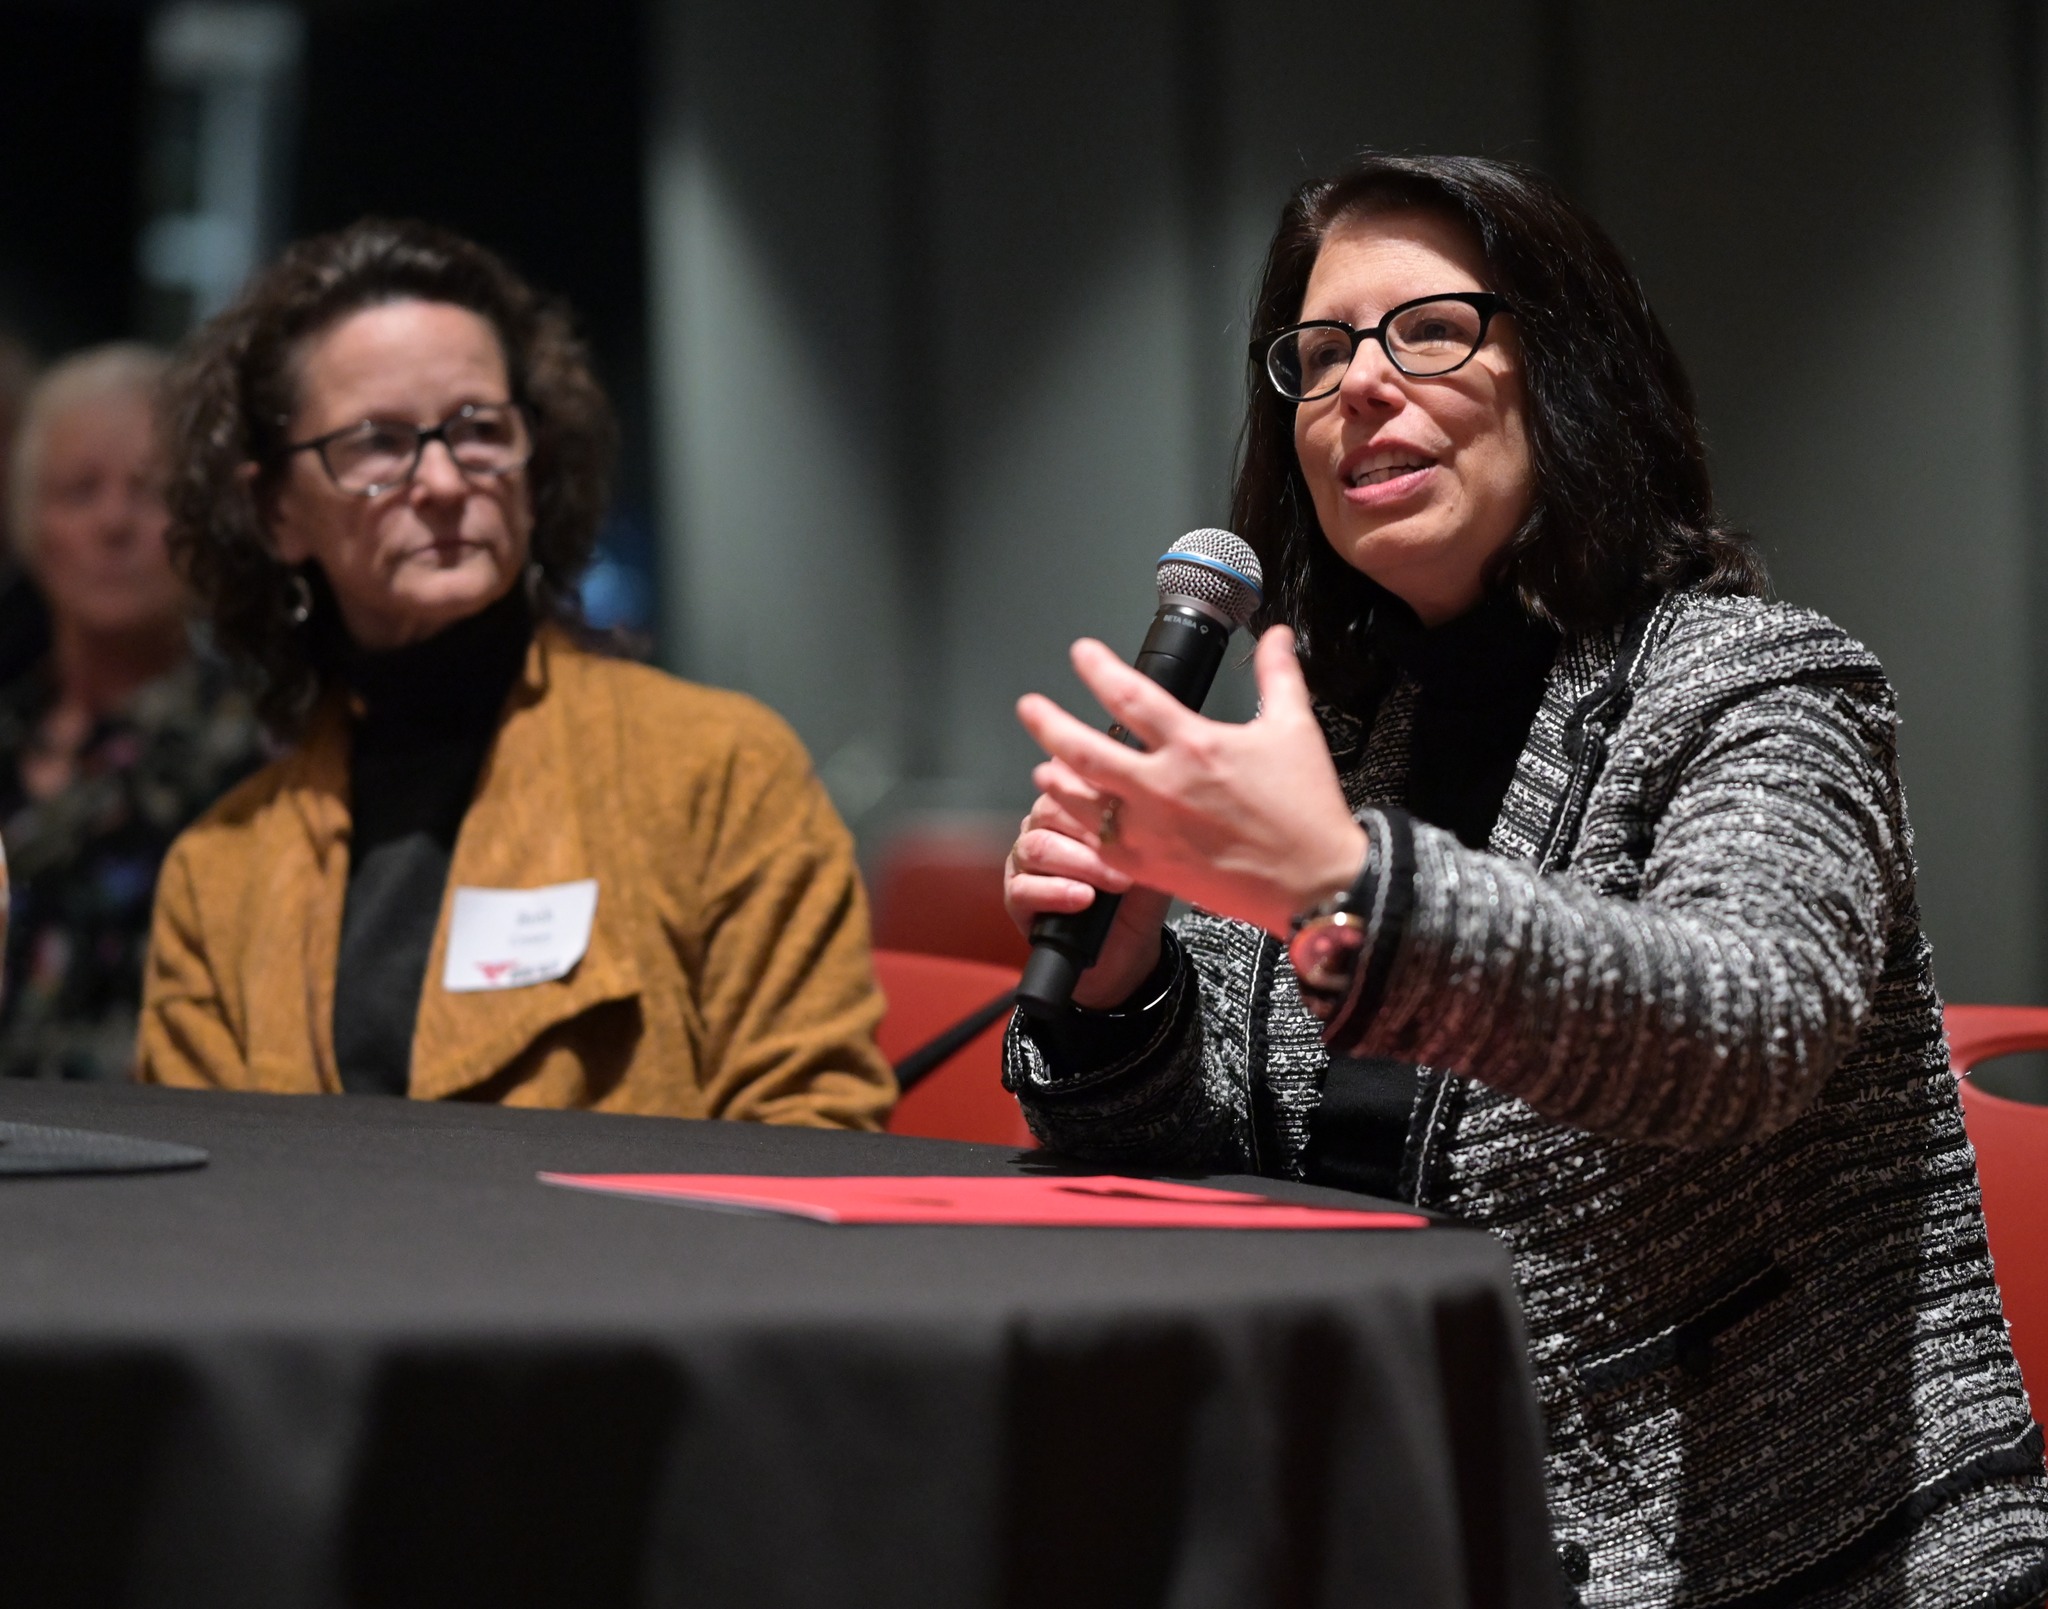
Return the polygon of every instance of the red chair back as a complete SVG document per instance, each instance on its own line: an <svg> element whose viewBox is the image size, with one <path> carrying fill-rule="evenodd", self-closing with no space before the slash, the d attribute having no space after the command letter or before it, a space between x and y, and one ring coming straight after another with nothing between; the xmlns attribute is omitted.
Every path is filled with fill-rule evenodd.
<svg viewBox="0 0 2048 1609"><path fill-rule="evenodd" d="M897 837L885 847L873 879L874 941L878 948L952 956L1021 969L1029 953L1028 944L1010 919L1002 904L1002 877L1010 839L992 826L962 824L915 828Z"/></svg>
<svg viewBox="0 0 2048 1609"><path fill-rule="evenodd" d="M1960 1085L1964 1118L1976 1155L1992 1257L2015 1352L2037 1414L2048 1406L2048 1108L1989 1094L1965 1077ZM1960 1075L1998 1055L2048 1049L2048 1008L1948 1006L1944 1015L1953 1065Z"/></svg>
<svg viewBox="0 0 2048 1609"><path fill-rule="evenodd" d="M903 1096L887 1123L888 1132L1023 1147L1036 1145L1016 1101L1001 1085L1001 1046L1007 1015L990 1026ZM884 1055L893 1065L978 1009L1017 985L1020 969L954 958L877 949L874 955L875 972L888 1006L876 1037Z"/></svg>

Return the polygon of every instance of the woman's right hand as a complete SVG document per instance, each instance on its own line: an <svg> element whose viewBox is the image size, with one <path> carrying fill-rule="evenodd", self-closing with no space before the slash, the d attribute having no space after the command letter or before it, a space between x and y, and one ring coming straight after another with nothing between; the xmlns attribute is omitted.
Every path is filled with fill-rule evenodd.
<svg viewBox="0 0 2048 1609"><path fill-rule="evenodd" d="M1162 928L1172 897L1137 885L1101 860L1099 833L1048 795L1040 795L1024 820L1005 866L1004 901L1010 916L1028 936L1034 918L1042 913L1074 913L1088 908L1100 888L1124 896L1097 962L1076 982L1073 1003L1088 1009L1113 1009L1124 1004L1148 978L1160 960Z"/></svg>

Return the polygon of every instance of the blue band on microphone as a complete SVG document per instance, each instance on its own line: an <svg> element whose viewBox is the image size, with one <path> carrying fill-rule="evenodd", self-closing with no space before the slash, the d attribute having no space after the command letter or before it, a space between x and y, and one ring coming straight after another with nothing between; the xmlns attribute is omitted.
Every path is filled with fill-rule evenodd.
<svg viewBox="0 0 2048 1609"><path fill-rule="evenodd" d="M1230 577L1249 588L1259 601L1263 603L1263 589L1259 584L1227 564L1206 555L1183 550L1170 550L1160 556L1158 563L1163 564L1168 562L1189 563L1199 565Z"/></svg>

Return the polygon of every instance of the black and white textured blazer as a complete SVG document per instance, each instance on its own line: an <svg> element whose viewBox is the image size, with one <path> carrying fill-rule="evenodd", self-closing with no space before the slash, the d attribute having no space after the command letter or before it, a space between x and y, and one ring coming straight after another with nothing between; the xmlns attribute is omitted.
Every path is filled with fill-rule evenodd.
<svg viewBox="0 0 2048 1609"><path fill-rule="evenodd" d="M1560 1553L1586 1606L2022 1608L2048 1598L2048 1479L1999 1304L1916 896L1910 835L1895 763L1895 698L1875 658L1820 615L1760 600L1677 594L1625 629L1580 635L1562 645L1486 853L1401 812L1414 687L1397 683L1370 722L1324 721L1348 797L1369 832L1382 896L1353 994L1329 1032L1336 1051L1421 1066L1402 1179L1412 1199L1493 1231L1510 1247L1527 1319ZM1196 912L1176 926L1180 964L1135 1052L1106 1067L1055 1066L1019 1020L1006 1043L1006 1076L1042 1140L1062 1151L1125 1165L1297 1173L1330 1053L1277 942L1250 926Z"/></svg>

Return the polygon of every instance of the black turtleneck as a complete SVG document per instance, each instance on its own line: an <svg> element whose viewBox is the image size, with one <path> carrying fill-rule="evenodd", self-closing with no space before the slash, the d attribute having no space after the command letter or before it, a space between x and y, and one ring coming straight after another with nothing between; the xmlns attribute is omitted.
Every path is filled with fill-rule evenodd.
<svg viewBox="0 0 2048 1609"><path fill-rule="evenodd" d="M1528 619L1510 594L1495 592L1456 620L1426 630L1405 606L1376 612L1374 639L1387 658L1417 684L1406 805L1413 817L1453 832L1466 847L1485 848L1535 715L1560 638L1552 628ZM1413 1065L1382 1059L1333 1057L1310 1129L1302 1166L1306 1178L1387 1198L1403 1197L1401 1170L1414 1117L1417 1076Z"/></svg>
<svg viewBox="0 0 2048 1609"><path fill-rule="evenodd" d="M411 1050L425 974L457 836L509 693L522 668L534 626L523 588L515 587L504 599L418 643L375 654L344 644L335 653L335 670L356 700L350 769L352 836L333 1008L333 1037L341 1081L346 1092L405 1096L409 1090Z"/></svg>
<svg viewBox="0 0 2048 1609"><path fill-rule="evenodd" d="M1379 636L1381 650L1417 687L1406 807L1415 818L1453 832L1468 848L1485 848L1534 718L1560 638L1553 628L1528 618L1510 593L1494 592L1461 617L1426 630L1410 615L1384 623Z"/></svg>

